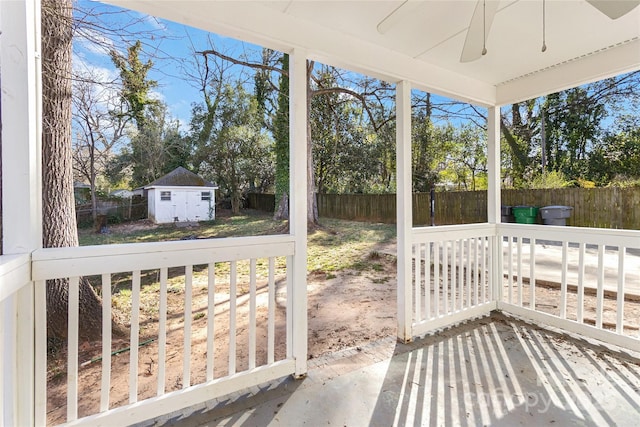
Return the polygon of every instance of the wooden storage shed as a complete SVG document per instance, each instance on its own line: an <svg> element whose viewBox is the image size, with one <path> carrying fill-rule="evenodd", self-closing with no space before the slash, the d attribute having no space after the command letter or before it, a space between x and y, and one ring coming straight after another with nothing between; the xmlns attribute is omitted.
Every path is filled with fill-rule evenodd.
<svg viewBox="0 0 640 427"><path fill-rule="evenodd" d="M148 201L148 218L157 223L165 223L210 220L215 219L215 191L218 187L183 167L178 167L171 172L161 177L144 187L147 193Z"/></svg>

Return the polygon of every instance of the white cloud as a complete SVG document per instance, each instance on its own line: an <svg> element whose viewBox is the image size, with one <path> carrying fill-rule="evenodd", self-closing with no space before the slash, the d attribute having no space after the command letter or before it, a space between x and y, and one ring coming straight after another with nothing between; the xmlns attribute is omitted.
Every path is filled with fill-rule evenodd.
<svg viewBox="0 0 640 427"><path fill-rule="evenodd" d="M153 100L159 101L163 103L166 103L166 100L164 94L160 92L151 90L149 93L149 98Z"/></svg>
<svg viewBox="0 0 640 427"><path fill-rule="evenodd" d="M90 63L90 62L78 55L74 55L72 63L74 75L78 77L78 81L74 82L74 90L78 90L78 85L85 84L80 82L91 82L92 99L96 101L98 108L106 111L113 108L116 101L119 95L117 86L118 74L115 68L108 68Z"/></svg>
<svg viewBox="0 0 640 427"><path fill-rule="evenodd" d="M82 48L94 54L108 56L110 51L116 48L115 43L107 36L93 29L87 28L80 28L75 35L74 42L78 43Z"/></svg>
<svg viewBox="0 0 640 427"><path fill-rule="evenodd" d="M168 28L162 21L155 17L150 15L145 15L143 19L147 24L154 28L158 30L166 31L169 29Z"/></svg>

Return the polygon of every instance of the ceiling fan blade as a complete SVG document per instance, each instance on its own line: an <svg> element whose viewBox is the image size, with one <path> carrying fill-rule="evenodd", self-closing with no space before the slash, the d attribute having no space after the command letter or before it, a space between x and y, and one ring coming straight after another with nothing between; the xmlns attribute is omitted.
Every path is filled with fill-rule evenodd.
<svg viewBox="0 0 640 427"><path fill-rule="evenodd" d="M597 9L602 13L606 15L611 19L617 19L623 16L628 13L639 5L640 5L640 0L587 0L587 2Z"/></svg>
<svg viewBox="0 0 640 427"><path fill-rule="evenodd" d="M415 1L405 0L382 20L378 23L377 27L377 31L381 34L385 34L388 30L395 26L399 24L407 18L411 17L415 10L421 6L423 2L419 1Z"/></svg>
<svg viewBox="0 0 640 427"><path fill-rule="evenodd" d="M469 26L460 59L463 63L478 60L482 55L483 43L488 37L493 20L499 5L499 1L495 0L478 0ZM483 31L485 32L484 38Z"/></svg>

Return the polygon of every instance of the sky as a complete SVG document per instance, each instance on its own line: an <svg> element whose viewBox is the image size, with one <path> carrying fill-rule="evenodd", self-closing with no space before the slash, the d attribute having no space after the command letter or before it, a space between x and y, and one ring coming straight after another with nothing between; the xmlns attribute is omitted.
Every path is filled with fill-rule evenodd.
<svg viewBox="0 0 640 427"><path fill-rule="evenodd" d="M191 68L189 62L193 56L193 51L208 49L210 40L217 46L234 52L251 51L260 52L260 47L179 24L131 11L124 12L119 8L86 0L78 0L77 5L81 8L90 9L94 15L103 17L97 19L113 27L127 25L126 31L132 35L131 40L141 39L146 54L142 60L152 59L154 65L147 76L159 83L152 96L166 103L173 118L178 119L184 129L189 120L192 103L201 101L202 97L199 91L185 76L184 70ZM109 56L109 48L113 47L125 54L122 42L117 42L94 31L88 30L75 35L74 42L74 54L73 58L74 68L88 72L96 73L103 81L114 81L119 75ZM242 67L235 66L237 73L242 72ZM91 42L91 40L100 40L100 45ZM134 21L133 25L126 24Z"/></svg>
<svg viewBox="0 0 640 427"><path fill-rule="evenodd" d="M87 0L78 0L77 5L82 9L90 9L99 20L106 22L113 27L123 26L128 22L137 22L125 29L138 37L131 37L131 43L137 38L141 39L145 50L155 64L148 76L159 84L153 95L167 104L172 118L179 120L182 130L186 132L191 113L191 107L194 102L200 102L202 97L199 91L185 76L185 69L189 69L189 62L193 57L193 51L205 50L211 41L218 48L231 56L249 52L261 52L261 47L172 22L131 11L127 11L123 13L123 9ZM74 67L95 71L107 81L116 80L118 74L108 54L108 50L88 41L90 39L99 39L105 47L116 46L115 42L92 31L90 34L77 34L74 43ZM445 98L432 95L432 101L443 104L451 101ZM246 72L241 66L233 66L232 71L237 73ZM461 120L453 118L454 125ZM123 50L121 41L118 46Z"/></svg>

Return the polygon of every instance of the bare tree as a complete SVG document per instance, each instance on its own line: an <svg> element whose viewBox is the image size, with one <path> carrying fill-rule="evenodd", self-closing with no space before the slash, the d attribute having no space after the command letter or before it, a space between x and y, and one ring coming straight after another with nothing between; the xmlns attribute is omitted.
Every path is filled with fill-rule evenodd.
<svg viewBox="0 0 640 427"><path fill-rule="evenodd" d="M107 86L95 84L91 81L99 81L97 76L85 74L87 78L75 81L73 89L74 125L75 133L73 137L73 165L75 173L88 181L90 186L92 209L92 216L95 224L97 217L96 179L99 175L104 174L112 154L113 148L123 139L126 122L125 118L120 112L122 108L118 94Z"/></svg>

